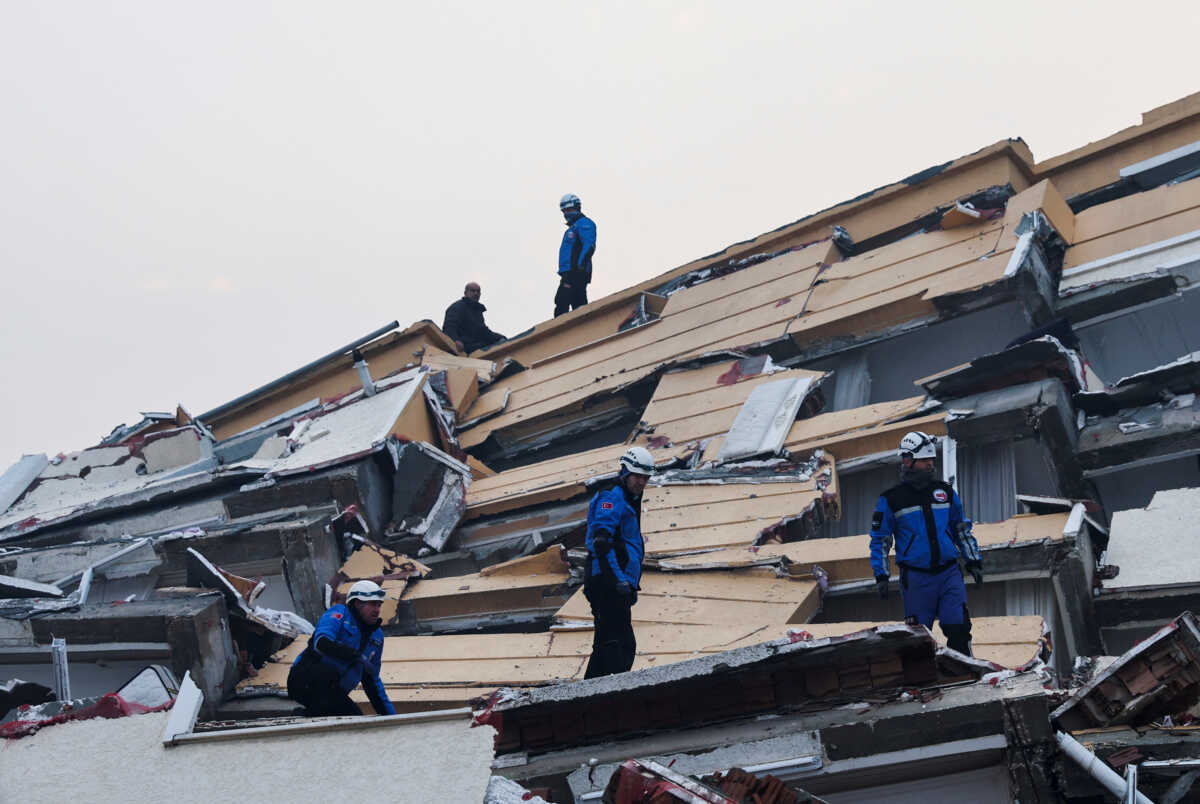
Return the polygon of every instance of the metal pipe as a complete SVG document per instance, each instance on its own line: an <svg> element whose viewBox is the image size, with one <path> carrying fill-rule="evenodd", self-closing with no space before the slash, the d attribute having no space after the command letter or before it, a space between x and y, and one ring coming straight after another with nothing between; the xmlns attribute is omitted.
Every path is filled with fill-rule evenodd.
<svg viewBox="0 0 1200 804"><path fill-rule="evenodd" d="M1126 790L1123 799L1123 804L1137 804L1137 798L1138 768L1137 764L1131 762L1126 767L1126 772L1125 776L1126 784Z"/></svg>
<svg viewBox="0 0 1200 804"><path fill-rule="evenodd" d="M378 329L283 376L196 417L205 422L237 407L243 403L253 398L276 388L296 377L319 366L330 359L340 356L390 331L399 327L399 321L394 321Z"/></svg>
<svg viewBox="0 0 1200 804"><path fill-rule="evenodd" d="M51 647L51 655L53 667L55 692L58 701L71 701L71 696L67 650L67 644L65 638L52 638Z"/></svg>
<svg viewBox="0 0 1200 804"><path fill-rule="evenodd" d="M1077 763L1120 801L1126 800L1127 781L1071 736L1062 731L1056 731L1055 736L1060 749ZM1132 800L1138 804L1154 804L1150 799L1134 789Z"/></svg>
<svg viewBox="0 0 1200 804"><path fill-rule="evenodd" d="M352 350L352 357L354 361L354 367L357 373L364 392L365 396L369 397L375 395L376 391L375 384L371 376L367 362L359 350L356 348Z"/></svg>

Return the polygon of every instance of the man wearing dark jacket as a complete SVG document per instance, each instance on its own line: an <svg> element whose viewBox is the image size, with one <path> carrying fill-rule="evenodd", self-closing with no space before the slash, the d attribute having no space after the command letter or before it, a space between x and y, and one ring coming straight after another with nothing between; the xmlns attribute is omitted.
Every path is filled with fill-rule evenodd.
<svg viewBox="0 0 1200 804"><path fill-rule="evenodd" d="M560 282L555 298L555 317L588 304L586 289L592 278L592 257L596 248L596 224L581 212L581 200L575 194L566 194L560 201L560 210L563 214L567 228L560 246L558 269Z"/></svg>
<svg viewBox="0 0 1200 804"><path fill-rule="evenodd" d="M935 618L939 621L950 648L970 656L971 625L965 587L959 564L960 557L979 587L983 582L982 559L977 542L971 532L971 521L965 518L962 501L952 486L935 478L936 441L933 437L918 431L905 434L898 449L902 462L901 483L881 494L872 520L870 538L870 561L880 597L887 599L889 583L888 555L894 542L906 623L931 628Z"/></svg>
<svg viewBox="0 0 1200 804"><path fill-rule="evenodd" d="M463 298L450 305L446 310L442 330L454 341L457 348L465 355L506 339L503 335L491 331L484 322L485 306L479 302L481 290L477 283L471 282L465 286Z"/></svg>
<svg viewBox="0 0 1200 804"><path fill-rule="evenodd" d="M629 671L635 659L636 642L632 624L632 606L636 603L642 570L644 543L640 530L640 509L642 493L654 469L653 459L648 450L634 445L620 458L618 479L614 485L597 493L589 505L585 542L589 555L584 588L593 616L593 647L584 678L589 678Z"/></svg>
<svg viewBox="0 0 1200 804"><path fill-rule="evenodd" d="M351 586L345 604L334 605L322 615L308 644L295 661L289 673L287 684L289 697L303 705L305 715L313 717L331 715L362 715L361 711L348 694L361 683L377 715L396 715L380 676L384 638L381 628L380 613L386 591L372 581L362 579Z"/></svg>

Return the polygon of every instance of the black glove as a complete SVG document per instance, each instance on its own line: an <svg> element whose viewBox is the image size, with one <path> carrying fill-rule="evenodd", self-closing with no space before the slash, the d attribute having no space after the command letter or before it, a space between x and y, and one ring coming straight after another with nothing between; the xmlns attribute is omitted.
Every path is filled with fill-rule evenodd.
<svg viewBox="0 0 1200 804"><path fill-rule="evenodd" d="M633 589L632 592L630 606L636 605L638 599L638 594L637 589Z"/></svg>
<svg viewBox="0 0 1200 804"><path fill-rule="evenodd" d="M622 597L633 597L634 591L629 583L625 581L619 581L615 586L615 590L618 595Z"/></svg>
<svg viewBox="0 0 1200 804"><path fill-rule="evenodd" d="M342 660L346 662L357 662L360 658L358 651L352 647L338 643L331 639L325 636L321 636L316 641L315 647L319 653Z"/></svg>
<svg viewBox="0 0 1200 804"><path fill-rule="evenodd" d="M885 575L876 575L875 578L877 590L880 598L885 600L888 598L889 588L889 576Z"/></svg>
<svg viewBox="0 0 1200 804"><path fill-rule="evenodd" d="M972 576L978 589L983 587L983 574L981 562L966 562L966 567L968 571Z"/></svg>

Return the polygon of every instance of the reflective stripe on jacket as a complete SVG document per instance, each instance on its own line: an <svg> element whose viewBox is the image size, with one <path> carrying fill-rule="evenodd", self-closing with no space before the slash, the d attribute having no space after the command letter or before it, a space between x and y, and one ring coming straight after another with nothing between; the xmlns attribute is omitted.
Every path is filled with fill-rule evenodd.
<svg viewBox="0 0 1200 804"><path fill-rule="evenodd" d="M887 556L894 539L897 564L920 570L937 570L959 559L959 523L964 523L968 533L971 522L964 517L962 502L951 485L941 481L934 481L920 490L909 483L902 483L884 492L879 498L873 517L870 535L870 561L875 576L888 574Z"/></svg>

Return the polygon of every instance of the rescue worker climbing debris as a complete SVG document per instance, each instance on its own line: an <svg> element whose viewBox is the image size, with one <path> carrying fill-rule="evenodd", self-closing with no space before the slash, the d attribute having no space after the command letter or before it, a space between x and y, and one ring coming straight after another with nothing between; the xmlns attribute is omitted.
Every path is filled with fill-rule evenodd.
<svg viewBox="0 0 1200 804"><path fill-rule="evenodd" d="M581 200L576 194L565 194L558 203L567 225L560 247L558 265L559 286L555 296L554 317L588 304L586 288L592 277L592 257L595 251L597 238L595 223L581 212Z"/></svg>
<svg viewBox="0 0 1200 804"><path fill-rule="evenodd" d="M965 518L962 502L951 485L934 478L937 441L923 432L909 432L900 441L901 482L880 495L872 520L870 536L870 560L880 598L886 599L889 591L888 556L894 542L906 623L931 628L935 618L939 620L949 647L970 656L971 625L963 576L958 564L960 557L979 588L983 583L982 561L978 545L971 531L972 522Z"/></svg>
<svg viewBox="0 0 1200 804"><path fill-rule="evenodd" d="M348 694L361 683L377 715L396 715L380 676L384 637L381 627L380 612L386 593L377 583L362 579L351 586L345 603L332 606L321 616L305 650L297 658L288 675L288 696L303 706L303 715L314 717L332 715L362 715L361 711Z"/></svg>
<svg viewBox="0 0 1200 804"><path fill-rule="evenodd" d="M649 478L654 472L653 458L647 449L634 445L621 456L618 479L612 486L597 493L589 505L586 540L589 556L584 591L592 610L594 629L592 652L584 676L590 678L624 672L631 670L636 650L636 641L632 623L632 607L637 601L645 546L640 529L640 509L642 494Z"/></svg>

